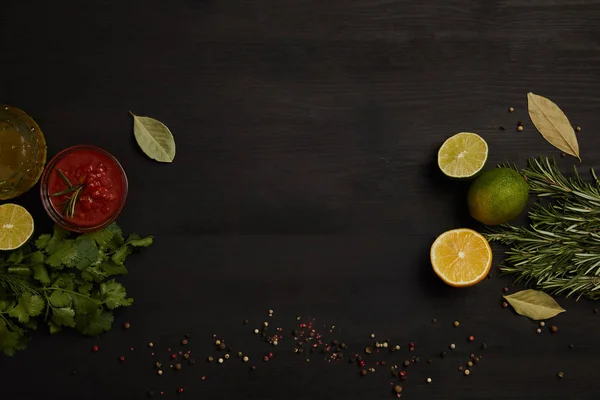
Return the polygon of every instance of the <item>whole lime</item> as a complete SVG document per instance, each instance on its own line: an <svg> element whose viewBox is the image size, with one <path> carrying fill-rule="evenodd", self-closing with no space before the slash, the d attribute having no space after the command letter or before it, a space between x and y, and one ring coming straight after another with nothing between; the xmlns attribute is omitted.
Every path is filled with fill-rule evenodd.
<svg viewBox="0 0 600 400"><path fill-rule="evenodd" d="M485 172L472 183L468 193L468 204L470 215L475 219L487 225L496 225L508 222L520 214L526 206L528 201L528 197L529 187L523 176L517 171L511 168L497 168Z"/></svg>

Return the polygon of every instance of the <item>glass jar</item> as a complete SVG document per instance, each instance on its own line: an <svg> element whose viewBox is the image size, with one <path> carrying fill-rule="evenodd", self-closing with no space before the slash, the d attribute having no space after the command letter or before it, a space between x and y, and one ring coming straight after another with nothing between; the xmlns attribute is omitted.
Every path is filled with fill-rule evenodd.
<svg viewBox="0 0 600 400"><path fill-rule="evenodd" d="M5 105L0 105L0 200L7 200L19 196L33 187L39 179L43 171L46 160L46 142L42 132L34 120L20 109Z"/></svg>
<svg viewBox="0 0 600 400"><path fill-rule="evenodd" d="M124 206L128 191L128 181L124 170L116 158L105 150L91 145L78 145L66 149L57 154L48 164L41 178L40 191L44 207L49 216L58 224L68 230L76 232L91 232L104 228L117 218Z"/></svg>

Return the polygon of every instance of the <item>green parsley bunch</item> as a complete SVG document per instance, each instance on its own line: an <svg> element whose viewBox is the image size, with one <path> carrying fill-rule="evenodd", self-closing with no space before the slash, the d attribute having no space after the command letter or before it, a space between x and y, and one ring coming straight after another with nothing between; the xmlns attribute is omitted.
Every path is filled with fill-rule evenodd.
<svg viewBox="0 0 600 400"><path fill-rule="evenodd" d="M125 239L120 228L114 223L102 230L74 236L67 231L55 225L53 234L43 234L33 243L28 243L16 250L0 254L0 351L12 356L16 350L24 350L27 342L26 331L38 329L38 323L47 323L50 333L56 333L67 327L74 328L84 335L95 336L110 330L114 319L112 311L116 308L130 306L134 300L127 296L125 287L114 280L114 276L128 274L124 262L126 258L134 249L151 246L153 238L131 234Z"/></svg>

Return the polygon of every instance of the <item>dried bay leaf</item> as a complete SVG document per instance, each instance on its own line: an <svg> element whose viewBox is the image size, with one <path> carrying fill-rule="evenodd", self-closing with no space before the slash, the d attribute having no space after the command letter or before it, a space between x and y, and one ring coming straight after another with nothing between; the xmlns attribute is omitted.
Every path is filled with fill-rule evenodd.
<svg viewBox="0 0 600 400"><path fill-rule="evenodd" d="M539 320L548 319L566 311L549 295L541 291L528 289L507 296L503 296L507 301L515 310L519 314L530 318L534 320Z"/></svg>
<svg viewBox="0 0 600 400"><path fill-rule="evenodd" d="M130 112L134 119L134 133L137 143L145 154L149 157L160 162L172 162L175 156L176 148L173 136L167 126L155 119L148 117L144 117L138 116Z"/></svg>
<svg viewBox="0 0 600 400"><path fill-rule="evenodd" d="M579 146L575 132L567 117L564 113L555 103L548 99L530 92L527 96L528 98L528 112L533 123L542 136L551 144L562 151L575 157L581 161L579 154Z"/></svg>

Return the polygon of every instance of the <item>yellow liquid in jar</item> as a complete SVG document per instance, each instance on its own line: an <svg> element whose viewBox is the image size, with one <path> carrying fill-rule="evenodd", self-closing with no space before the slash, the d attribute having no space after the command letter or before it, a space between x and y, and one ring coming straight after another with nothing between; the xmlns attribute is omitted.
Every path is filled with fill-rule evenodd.
<svg viewBox="0 0 600 400"><path fill-rule="evenodd" d="M17 108L1 105L0 110L0 200L7 200L23 194L36 184L43 170L46 159L46 144L43 134L33 119Z"/></svg>

